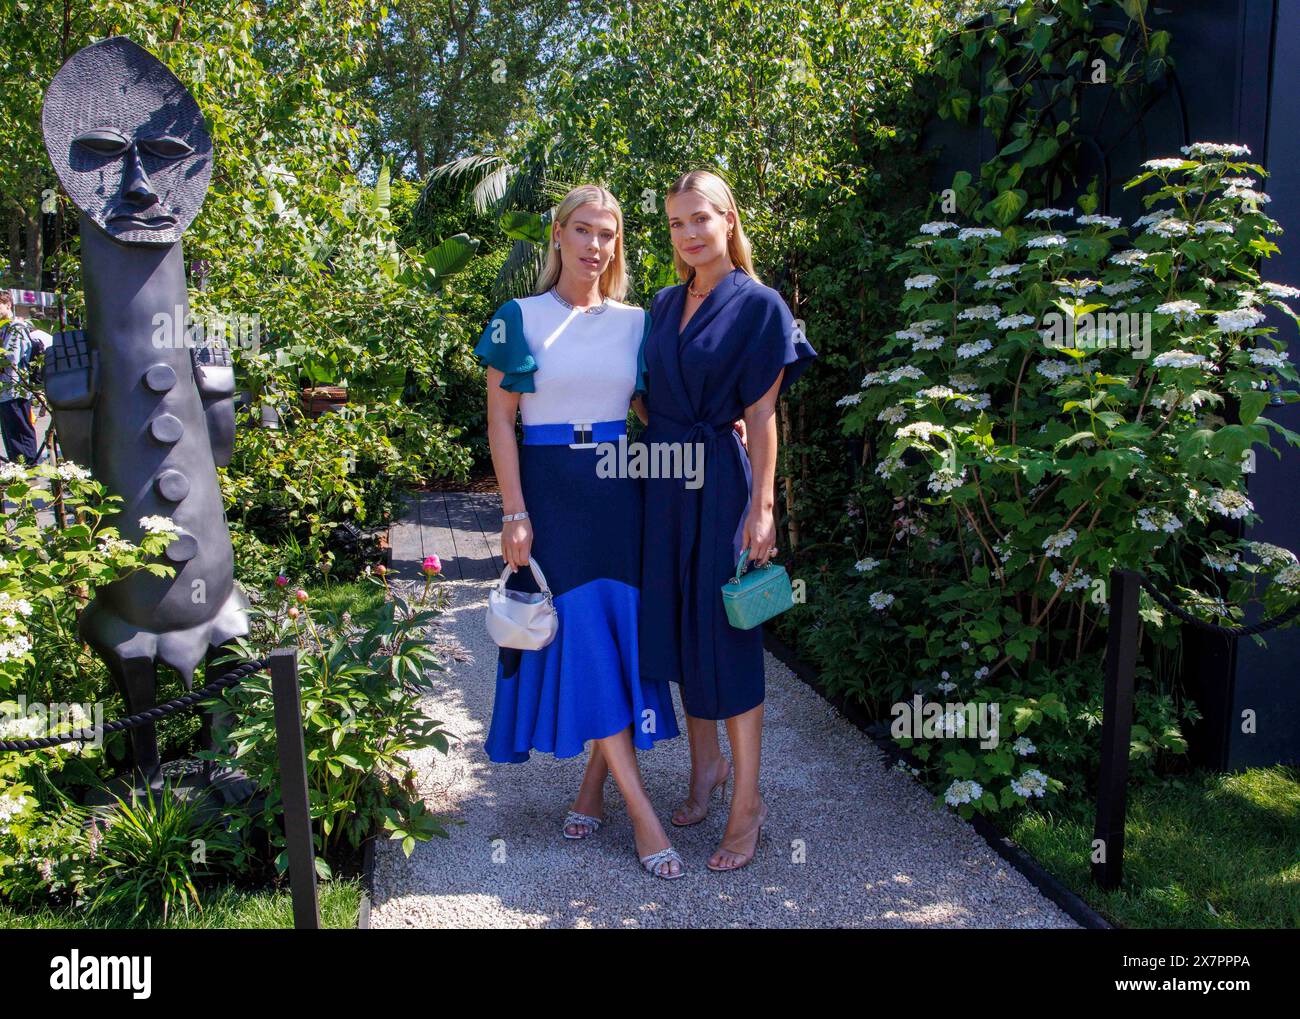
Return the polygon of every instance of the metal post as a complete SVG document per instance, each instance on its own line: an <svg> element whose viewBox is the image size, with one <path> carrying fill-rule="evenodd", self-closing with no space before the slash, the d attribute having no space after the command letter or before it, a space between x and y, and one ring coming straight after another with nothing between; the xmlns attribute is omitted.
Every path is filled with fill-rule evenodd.
<svg viewBox="0 0 1300 1019"><path fill-rule="evenodd" d="M318 905L304 743L297 672L296 648L280 648L270 652L269 661L274 706L281 789L295 929L319 929L321 925Z"/></svg>
<svg viewBox="0 0 1300 1019"><path fill-rule="evenodd" d="M1094 882L1107 890L1120 886L1122 874L1128 769L1133 713L1135 668L1138 650L1138 609L1140 588L1137 574L1124 570L1113 570L1111 576L1110 606L1106 658L1100 772L1091 869Z"/></svg>

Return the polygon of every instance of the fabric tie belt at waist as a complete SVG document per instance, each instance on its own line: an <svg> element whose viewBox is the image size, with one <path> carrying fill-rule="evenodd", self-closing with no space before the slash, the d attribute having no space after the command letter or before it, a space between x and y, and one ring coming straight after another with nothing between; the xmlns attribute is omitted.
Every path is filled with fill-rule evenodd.
<svg viewBox="0 0 1300 1019"><path fill-rule="evenodd" d="M743 531L751 500L752 474L749 458L731 422L715 425L706 421L684 422L658 417L651 413L651 427L657 441L676 439L684 443L703 443L703 485L697 489L682 487L682 529L679 562L683 680L690 669L696 673L695 689L710 689L718 673L713 623L722 596L715 579L719 572L713 541L700 541L702 522L729 524L718 520L720 503L725 495L720 477L709 478L709 471L720 469L719 457L728 445L733 447L743 469L745 492L745 506L736 522L731 544L734 558L727 564L727 573L734 570L743 538Z"/></svg>
<svg viewBox="0 0 1300 1019"><path fill-rule="evenodd" d="M577 448L590 448L598 443L613 441L626 434L626 419L606 421L586 421L523 425L523 444L528 445L568 445Z"/></svg>

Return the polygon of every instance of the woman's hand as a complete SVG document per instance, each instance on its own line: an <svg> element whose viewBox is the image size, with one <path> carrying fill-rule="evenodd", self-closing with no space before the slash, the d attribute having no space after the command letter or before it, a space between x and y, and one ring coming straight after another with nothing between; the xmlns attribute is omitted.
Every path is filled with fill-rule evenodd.
<svg viewBox="0 0 1300 1019"><path fill-rule="evenodd" d="M503 522L502 537L502 558L508 564L517 569L528 565L533 537L530 519Z"/></svg>
<svg viewBox="0 0 1300 1019"><path fill-rule="evenodd" d="M774 517L770 508L754 507L747 515L743 532L742 552L749 549L748 562L750 566L759 567L766 565L776 549L776 533Z"/></svg>
<svg viewBox="0 0 1300 1019"><path fill-rule="evenodd" d="M745 420L742 418L733 423L733 428L737 433L741 443L746 449L748 448L747 437L747 430Z"/></svg>

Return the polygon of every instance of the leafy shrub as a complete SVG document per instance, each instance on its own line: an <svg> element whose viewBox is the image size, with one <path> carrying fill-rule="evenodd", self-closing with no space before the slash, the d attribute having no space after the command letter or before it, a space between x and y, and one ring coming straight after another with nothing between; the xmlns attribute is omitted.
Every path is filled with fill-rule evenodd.
<svg viewBox="0 0 1300 1019"><path fill-rule="evenodd" d="M316 825L317 866L324 877L333 873L329 861L357 848L380 825L410 854L416 842L446 835L442 819L426 812L407 753L424 747L448 750L447 733L421 710L420 696L432 686L425 670L440 669L430 639L422 632L438 615L392 591L380 605L352 616L347 612L312 612L306 592L282 588L254 610L254 638L238 640L241 657L257 657L260 647L297 646L311 813ZM224 695L239 719L229 735L235 750L217 758L242 770L268 792L262 820L276 849L285 843L276 826L281 811L274 717L269 676L259 673ZM287 866L287 853L281 850L275 864L282 872Z"/></svg>
<svg viewBox="0 0 1300 1019"><path fill-rule="evenodd" d="M1003 229L944 221L927 222L897 261L909 274L900 308L912 324L895 332L859 390L843 398L845 431L878 436L876 476L894 499L892 518L857 547L850 580L821 612L813 641L835 684L853 686L881 660L893 663L883 696L898 699L908 673L955 700L999 703L1016 736L1073 731L1096 715L1107 604L1105 584L1113 568L1141 568L1211 620L1240 620L1243 600L1259 595L1270 610L1291 604L1300 585L1300 568L1290 552L1240 538L1240 524L1255 519L1242 469L1275 433L1295 445L1299 437L1262 415L1270 400L1294 402L1297 377L1262 309L1272 305L1296 320L1284 301L1300 291L1261 280L1255 263L1278 248L1267 238L1279 225L1266 215L1242 146L1196 144L1181 158L1151 160L1129 188L1155 181L1133 239L1116 218L1095 215L1095 198L1084 195L1075 211L1037 208ZM949 749L918 746L961 812L1003 809L1079 781L1064 755L1035 767L1011 761L1009 747L978 751L955 741ZM1178 704L1165 690L1142 700L1134 751L1183 751ZM1156 604L1143 600L1146 638L1166 650L1177 648L1178 627ZM962 208L978 198L965 175L956 182Z"/></svg>

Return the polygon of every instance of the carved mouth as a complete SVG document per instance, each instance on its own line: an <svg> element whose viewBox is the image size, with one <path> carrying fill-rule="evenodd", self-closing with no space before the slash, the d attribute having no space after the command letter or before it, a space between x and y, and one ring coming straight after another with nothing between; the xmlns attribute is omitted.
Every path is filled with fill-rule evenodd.
<svg viewBox="0 0 1300 1019"><path fill-rule="evenodd" d="M166 214L150 217L144 217L128 214L122 214L108 219L108 225L149 230L160 230L175 226L178 222L177 218Z"/></svg>

